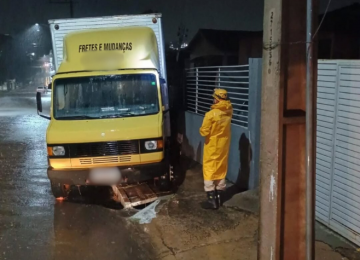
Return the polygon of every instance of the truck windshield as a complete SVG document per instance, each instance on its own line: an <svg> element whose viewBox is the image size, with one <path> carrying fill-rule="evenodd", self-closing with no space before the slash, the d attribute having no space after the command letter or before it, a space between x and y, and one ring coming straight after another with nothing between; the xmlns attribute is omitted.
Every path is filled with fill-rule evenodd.
<svg viewBox="0 0 360 260"><path fill-rule="evenodd" d="M54 97L54 118L58 120L77 120L88 119L111 118L139 116L157 114L159 111L158 91L156 82L156 78L154 74L130 74L126 75L117 75L105 76L85 77L57 79L54 84L55 88Z"/></svg>

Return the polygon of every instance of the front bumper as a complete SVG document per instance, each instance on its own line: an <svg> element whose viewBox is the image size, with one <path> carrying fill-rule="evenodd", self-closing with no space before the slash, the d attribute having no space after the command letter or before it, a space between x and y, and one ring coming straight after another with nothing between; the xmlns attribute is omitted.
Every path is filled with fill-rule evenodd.
<svg viewBox="0 0 360 260"><path fill-rule="evenodd" d="M119 184L124 183L130 184L140 182L151 180L156 177L159 177L167 173L169 166L167 160L157 163L148 164L133 166L117 167L121 172L122 179ZM56 169L49 167L47 171L48 178L53 182L66 184L73 185L91 185L88 180L89 180L90 168L80 169Z"/></svg>

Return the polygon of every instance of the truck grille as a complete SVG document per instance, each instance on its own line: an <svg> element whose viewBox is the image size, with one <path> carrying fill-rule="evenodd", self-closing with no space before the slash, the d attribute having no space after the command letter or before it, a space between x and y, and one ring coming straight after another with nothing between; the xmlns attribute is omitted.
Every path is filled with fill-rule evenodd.
<svg viewBox="0 0 360 260"><path fill-rule="evenodd" d="M111 156L122 155L139 154L139 141L118 141L116 142L108 142L94 143L72 144L69 146L70 158L86 157L90 157Z"/></svg>
<svg viewBox="0 0 360 260"><path fill-rule="evenodd" d="M83 165L101 164L114 163L121 163L130 162L132 158L131 155L126 155L124 156L115 157L111 157L85 158L79 159L80 164Z"/></svg>

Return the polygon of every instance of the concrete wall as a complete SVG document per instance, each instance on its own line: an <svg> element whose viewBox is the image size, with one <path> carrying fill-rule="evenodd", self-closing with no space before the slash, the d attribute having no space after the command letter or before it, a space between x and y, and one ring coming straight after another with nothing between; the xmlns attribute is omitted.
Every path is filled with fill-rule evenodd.
<svg viewBox="0 0 360 260"><path fill-rule="evenodd" d="M249 63L250 67L249 79L249 112L248 129L237 125L232 125L232 129L231 145L229 154L228 171L227 179L236 184L245 190L256 188L259 184L259 168L260 134L261 77L261 59L250 59ZM185 134L182 141L182 153L202 164L204 139L199 133L199 127L200 129L204 116L190 112L185 112Z"/></svg>
<svg viewBox="0 0 360 260"><path fill-rule="evenodd" d="M251 189L259 185L260 177L259 179L260 173L260 141L261 107L261 100L262 78L262 59L249 59L249 83L250 81L249 91L249 138L251 146L251 155L250 170L251 174L250 177L251 185L249 185L250 190Z"/></svg>

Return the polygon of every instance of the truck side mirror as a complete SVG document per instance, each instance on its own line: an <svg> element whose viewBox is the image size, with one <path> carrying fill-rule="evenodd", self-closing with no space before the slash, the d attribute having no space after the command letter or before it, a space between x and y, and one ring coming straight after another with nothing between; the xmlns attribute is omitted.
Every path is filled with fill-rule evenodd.
<svg viewBox="0 0 360 260"><path fill-rule="evenodd" d="M38 114L42 112L42 106L41 93L39 92L37 92L36 95L37 108Z"/></svg>
<svg viewBox="0 0 360 260"><path fill-rule="evenodd" d="M165 113L169 112L169 101L167 85L165 79L161 78L160 79L161 94L162 100L162 109L163 113Z"/></svg>
<svg viewBox="0 0 360 260"><path fill-rule="evenodd" d="M42 112L42 106L41 93L39 92L37 92L36 95L37 111L38 115L44 118L49 120L51 119L50 116L46 116L41 114Z"/></svg>

